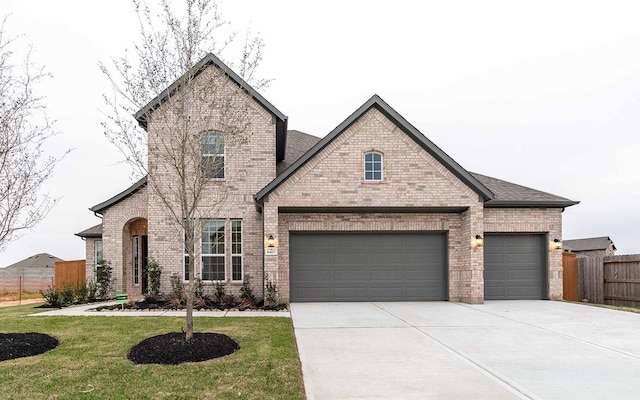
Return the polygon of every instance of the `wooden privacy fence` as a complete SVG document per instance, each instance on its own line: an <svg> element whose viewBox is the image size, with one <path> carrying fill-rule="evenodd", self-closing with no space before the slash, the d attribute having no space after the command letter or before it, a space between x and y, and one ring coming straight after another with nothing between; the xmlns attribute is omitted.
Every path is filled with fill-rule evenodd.
<svg viewBox="0 0 640 400"><path fill-rule="evenodd" d="M577 261L575 253L564 252L562 261L563 269L563 299L570 301L580 301L578 289L578 284Z"/></svg>
<svg viewBox="0 0 640 400"><path fill-rule="evenodd" d="M55 263L55 288L61 289L65 283L75 285L80 283L84 284L86 281L86 260L74 260L72 261L61 261Z"/></svg>
<svg viewBox="0 0 640 400"><path fill-rule="evenodd" d="M622 255L620 256L590 257L578 258L578 279L579 297L593 303L635 307L640 307L640 255Z"/></svg>

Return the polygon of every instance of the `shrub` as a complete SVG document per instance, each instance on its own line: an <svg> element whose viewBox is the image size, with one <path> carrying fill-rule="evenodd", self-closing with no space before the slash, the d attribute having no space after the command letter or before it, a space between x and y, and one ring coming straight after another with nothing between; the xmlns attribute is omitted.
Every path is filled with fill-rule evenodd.
<svg viewBox="0 0 640 400"><path fill-rule="evenodd" d="M104 260L100 260L96 269L96 281L98 290L97 291L97 297L103 300L108 298L109 293L113 285L114 281L112 274L113 270L110 262Z"/></svg>
<svg viewBox="0 0 640 400"><path fill-rule="evenodd" d="M243 279L242 285L240 289L240 297L242 300L244 305L252 307L255 306L256 298L252 291L250 284L250 278L248 274L246 274Z"/></svg>
<svg viewBox="0 0 640 400"><path fill-rule="evenodd" d="M87 283L85 282L80 282L75 285L74 290L73 302L77 304L79 304L86 303L88 298L88 290Z"/></svg>
<svg viewBox="0 0 640 400"><path fill-rule="evenodd" d="M60 303L63 305L67 305L72 304L74 300L75 286L74 284L63 282L62 288L60 291Z"/></svg>
<svg viewBox="0 0 640 400"><path fill-rule="evenodd" d="M224 297L225 297L226 293L226 286L224 282L220 281L217 281L215 285L214 296L214 300L216 304L218 304L222 305Z"/></svg>
<svg viewBox="0 0 640 400"><path fill-rule="evenodd" d="M88 302L95 302L97 299L97 291L98 289L97 284L95 280L90 280L92 281L88 281L86 285L87 289L87 294L86 298Z"/></svg>
<svg viewBox="0 0 640 400"><path fill-rule="evenodd" d="M150 298L155 299L159 298L161 294L160 291L160 287L162 268L153 258L149 258L147 263L148 285L147 291L146 295Z"/></svg>
<svg viewBox="0 0 640 400"><path fill-rule="evenodd" d="M266 282L265 297L265 307L269 307L272 308L277 306L279 302L279 295L276 283L267 278Z"/></svg>
<svg viewBox="0 0 640 400"><path fill-rule="evenodd" d="M49 288L45 291L40 290L40 294L41 294L45 301L47 306L52 307L61 308L63 304L61 303L60 293L56 288L48 287Z"/></svg>
<svg viewBox="0 0 640 400"><path fill-rule="evenodd" d="M173 273L170 278L171 292L169 298L169 303L177 305L181 304L185 294L184 285L180 275Z"/></svg>
<svg viewBox="0 0 640 400"><path fill-rule="evenodd" d="M193 284L194 295L194 299L204 299L204 286L202 280L199 278L195 278Z"/></svg>
<svg viewBox="0 0 640 400"><path fill-rule="evenodd" d="M221 302L221 306L225 308L232 308L236 306L237 304L237 300L235 296L231 294L226 294L222 297Z"/></svg>

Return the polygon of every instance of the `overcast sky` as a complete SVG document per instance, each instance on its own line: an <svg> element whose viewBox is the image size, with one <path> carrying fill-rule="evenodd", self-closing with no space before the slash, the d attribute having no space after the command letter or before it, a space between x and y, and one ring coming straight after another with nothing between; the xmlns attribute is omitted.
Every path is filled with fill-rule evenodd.
<svg viewBox="0 0 640 400"><path fill-rule="evenodd" d="M289 128L323 137L373 95L377 94L466 169L582 202L564 211L564 239L610 235L620 254L640 253L640 2L634 1L437 2L417 1L306 1L230 0L221 3L221 12L239 34L250 28L263 36L266 46L260 75L274 80L262 94L289 118ZM46 189L61 201L45 220L0 254L0 266L5 266L42 251L64 259L84 259L84 242L73 234L100 222L88 209L130 186L129 168L117 162L122 158L102 134L102 95L111 87L97 65L119 55L137 39L138 27L133 5L127 0L1 0L0 15L11 14L6 29L11 33L25 35L20 42L34 45L34 60L44 65L54 77L40 87L60 135L50 142L50 152L57 153L70 146L75 150L60 164Z"/></svg>

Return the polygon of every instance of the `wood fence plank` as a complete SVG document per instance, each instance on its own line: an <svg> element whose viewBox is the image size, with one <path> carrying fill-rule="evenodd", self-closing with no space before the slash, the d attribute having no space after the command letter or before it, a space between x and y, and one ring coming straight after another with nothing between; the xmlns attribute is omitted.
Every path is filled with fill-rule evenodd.
<svg viewBox="0 0 640 400"><path fill-rule="evenodd" d="M65 284L70 284L74 285L86 283L86 260L74 260L72 261L63 261L55 263L55 287L58 289L62 289Z"/></svg>

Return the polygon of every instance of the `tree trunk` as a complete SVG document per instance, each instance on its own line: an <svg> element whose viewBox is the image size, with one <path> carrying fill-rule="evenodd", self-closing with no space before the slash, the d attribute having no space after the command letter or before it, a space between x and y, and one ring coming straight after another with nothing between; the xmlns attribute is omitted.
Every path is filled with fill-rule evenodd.
<svg viewBox="0 0 640 400"><path fill-rule="evenodd" d="M189 280L187 287L186 316L186 333L185 340L190 341L193 337L193 304L194 300L193 285L194 278L192 273Z"/></svg>

